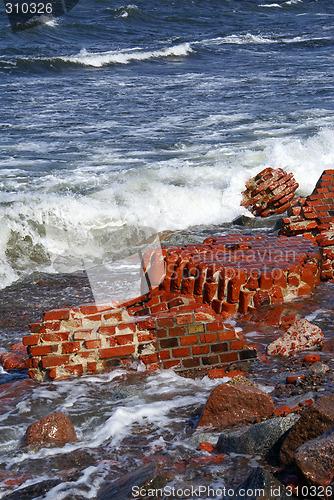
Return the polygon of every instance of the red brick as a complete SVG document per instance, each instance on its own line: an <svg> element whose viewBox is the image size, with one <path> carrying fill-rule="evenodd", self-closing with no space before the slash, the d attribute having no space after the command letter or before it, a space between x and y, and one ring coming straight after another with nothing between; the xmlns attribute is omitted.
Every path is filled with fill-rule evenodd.
<svg viewBox="0 0 334 500"><path fill-rule="evenodd" d="M163 362L164 369L175 368L180 364L180 360L168 360Z"/></svg>
<svg viewBox="0 0 334 500"><path fill-rule="evenodd" d="M156 329L155 328L155 319L153 318L149 318L147 319L138 321L137 324L138 328L142 330Z"/></svg>
<svg viewBox="0 0 334 500"><path fill-rule="evenodd" d="M122 311L114 311L116 312L105 313L104 316L104 320L108 321L109 319L113 319L117 321L118 322L122 321Z"/></svg>
<svg viewBox="0 0 334 500"><path fill-rule="evenodd" d="M71 365L64 367L65 371L66 372L73 375L79 375L83 373L83 366L80 364L74 364L76 365Z"/></svg>
<svg viewBox="0 0 334 500"><path fill-rule="evenodd" d="M171 309L184 304L183 300L179 297L174 299L170 301L169 301L168 305L169 309Z"/></svg>
<svg viewBox="0 0 334 500"><path fill-rule="evenodd" d="M228 344L226 343L221 343L221 342L216 344L212 344L210 345L211 349L211 352L214 353L227 352L228 350Z"/></svg>
<svg viewBox="0 0 334 500"><path fill-rule="evenodd" d="M70 356L68 355L60 355L58 356L50 356L42 358L42 364L43 368L47 368L60 366L65 365L69 363Z"/></svg>
<svg viewBox="0 0 334 500"><path fill-rule="evenodd" d="M163 339L159 341L160 345L160 348L165 349L176 347L180 344L178 344L178 339L174 337L172 338Z"/></svg>
<svg viewBox="0 0 334 500"><path fill-rule="evenodd" d="M164 327L173 326L174 322L174 317L162 317L157 319L157 325L160 326Z"/></svg>
<svg viewBox="0 0 334 500"><path fill-rule="evenodd" d="M136 324L134 323L121 323L116 326L116 330L117 328L119 332L121 332L127 330L134 332L136 331ZM100 333L100 328L99 331Z"/></svg>
<svg viewBox="0 0 334 500"><path fill-rule="evenodd" d="M100 358L118 357L130 355L135 352L135 346L129 345L125 345L127 346L115 347L101 349L99 350L99 354Z"/></svg>
<svg viewBox="0 0 334 500"><path fill-rule="evenodd" d="M208 323L206 324L206 328L207 332L215 332L220 330L224 330L225 327L223 322L221 321L213 321L215 322Z"/></svg>
<svg viewBox="0 0 334 500"><path fill-rule="evenodd" d="M67 354L80 351L81 346L80 342L69 342L67 343L63 343L62 346L62 352L63 354Z"/></svg>
<svg viewBox="0 0 334 500"><path fill-rule="evenodd" d="M223 312L228 313L226 314L231 315L236 314L237 310L238 304L231 304L227 302L223 304L223 309L222 307Z"/></svg>
<svg viewBox="0 0 334 500"><path fill-rule="evenodd" d="M192 345L197 344L198 342L198 336L196 335L186 335L188 336L181 337L180 342L181 346Z"/></svg>
<svg viewBox="0 0 334 500"><path fill-rule="evenodd" d="M172 356L175 357L186 357L190 356L190 348L188 347L184 347L180 348L172 349Z"/></svg>
<svg viewBox="0 0 334 500"><path fill-rule="evenodd" d="M168 350L160 350L158 354L159 354L160 360L165 360L170 359L171 355L170 357L170 351Z"/></svg>
<svg viewBox="0 0 334 500"><path fill-rule="evenodd" d="M272 288L273 284L273 277L271 273L262 273L260 277L260 286L261 290L269 290Z"/></svg>
<svg viewBox="0 0 334 500"><path fill-rule="evenodd" d="M192 314L184 314L182 315L177 315L176 318L176 324L179 325L188 324L193 322L193 318Z"/></svg>
<svg viewBox="0 0 334 500"><path fill-rule="evenodd" d="M61 326L61 321L47 321L43 323L46 330L59 331Z"/></svg>
<svg viewBox="0 0 334 500"><path fill-rule="evenodd" d="M22 341L23 345L28 346L32 346L37 345L40 338L40 336L38 335L29 335L31 336L27 336L23 337Z"/></svg>
<svg viewBox="0 0 334 500"><path fill-rule="evenodd" d="M49 346L44 346L30 347L30 354L32 357L37 356L43 356L52 352L52 346L51 346L47 345Z"/></svg>
<svg viewBox="0 0 334 500"><path fill-rule="evenodd" d="M70 332L57 332L55 333L45 333L41 335L41 340L44 342L60 342L67 341L70 334Z"/></svg>
<svg viewBox="0 0 334 500"><path fill-rule="evenodd" d="M218 335L218 340L221 341L231 340L236 338L236 334L234 330L225 330L227 331L219 332Z"/></svg>
<svg viewBox="0 0 334 500"><path fill-rule="evenodd" d="M116 336L117 344L120 345L124 345L131 344L133 341L133 334L128 334L126 335L118 335Z"/></svg>
<svg viewBox="0 0 334 500"><path fill-rule="evenodd" d="M203 299L205 303L211 303L216 294L218 286L218 283L212 282L214 283L208 282L206 281L204 284L203 295Z"/></svg>
<svg viewBox="0 0 334 500"><path fill-rule="evenodd" d="M43 317L43 321L63 320L68 320L70 316L69 315L70 309L66 308L61 308L63 309L55 309L44 313Z"/></svg>
<svg viewBox="0 0 334 500"><path fill-rule="evenodd" d="M238 360L238 353L236 350L235 352L231 352L225 353L220 354L220 362L223 363L230 363Z"/></svg>
<svg viewBox="0 0 334 500"><path fill-rule="evenodd" d="M157 363L159 360L157 352L149 355L142 355L139 357L140 361L142 361L145 365L153 363Z"/></svg>
<svg viewBox="0 0 334 500"><path fill-rule="evenodd" d="M219 355L212 355L210 356L206 356L201 358L202 364L206 366L211 365L215 365L219 363L220 362L219 357Z"/></svg>
<svg viewBox="0 0 334 500"><path fill-rule="evenodd" d="M186 294L193 295L195 283L195 278L193 277L184 277L182 281L181 293L184 294Z"/></svg>
<svg viewBox="0 0 334 500"><path fill-rule="evenodd" d="M93 340L86 340L84 343L86 348L89 349L96 349L101 347L101 340L97 339Z"/></svg>
<svg viewBox="0 0 334 500"><path fill-rule="evenodd" d="M97 354L96 350L82 351L84 350L80 351L79 356L80 359L95 359Z"/></svg>
<svg viewBox="0 0 334 500"><path fill-rule="evenodd" d="M138 342L140 343L149 342L155 339L155 336L151 333L138 333Z"/></svg>
<svg viewBox="0 0 334 500"><path fill-rule="evenodd" d="M182 326L178 326L180 327L173 327L169 328L169 336L177 336L184 335L186 332L186 328Z"/></svg>
<svg viewBox="0 0 334 500"><path fill-rule="evenodd" d="M204 343L216 342L217 340L217 333L209 333L205 334L201 334L200 337L201 342Z"/></svg>
<svg viewBox="0 0 334 500"><path fill-rule="evenodd" d="M231 350L240 350L244 348L245 346L245 341L239 340L240 341L235 341L231 342L230 347Z"/></svg>
<svg viewBox="0 0 334 500"><path fill-rule="evenodd" d="M42 333L46 331L44 324L40 323L33 323L35 324L30 324L29 326L32 333Z"/></svg>
<svg viewBox="0 0 334 500"><path fill-rule="evenodd" d="M98 328L98 333L102 335L109 335L107 336L114 335L116 332L116 327L114 326L102 326Z"/></svg>
<svg viewBox="0 0 334 500"><path fill-rule="evenodd" d="M192 351L193 355L199 355L208 354L210 350L209 346L207 345L203 345L205 346L194 346L192 347Z"/></svg>
<svg viewBox="0 0 334 500"><path fill-rule="evenodd" d="M201 364L200 358L188 358L182 360L182 364L184 368L189 369L199 367Z"/></svg>
<svg viewBox="0 0 334 500"><path fill-rule="evenodd" d="M79 330L74 332L74 340L87 340L91 339L92 335L92 329L89 329L85 330Z"/></svg>
<svg viewBox="0 0 334 500"><path fill-rule="evenodd" d="M31 379L34 379L36 375L35 371L33 370L28 370L28 374Z"/></svg>
<svg viewBox="0 0 334 500"><path fill-rule="evenodd" d="M29 358L25 359L25 364L26 368L37 368L39 364L39 360L35 358Z"/></svg>
<svg viewBox="0 0 334 500"><path fill-rule="evenodd" d="M95 362L87 362L87 371L96 371L97 367L97 363Z"/></svg>

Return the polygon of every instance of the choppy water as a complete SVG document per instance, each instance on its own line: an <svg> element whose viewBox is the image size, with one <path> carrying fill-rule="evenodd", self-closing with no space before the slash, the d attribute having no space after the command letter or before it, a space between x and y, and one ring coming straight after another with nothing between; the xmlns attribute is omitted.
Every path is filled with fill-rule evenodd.
<svg viewBox="0 0 334 500"><path fill-rule="evenodd" d="M3 313L1 323L2 343L18 340L27 327L24 318L38 320L44 309L93 299L86 283L67 288L66 282L42 293L43 285L32 290L27 284L44 280L43 272L60 276L85 268L93 288L101 278L96 266L114 270L113 291L117 294L133 292L123 290L124 274L135 276L133 265L119 259L134 252L155 231L173 231L173 241L198 241L218 230L244 211L239 205L245 181L265 166L280 167L293 172L300 186L299 195L309 194L324 168L334 168L334 101L333 97L334 5L330 0L222 0L140 1L130 5L104 0L82 0L67 16L46 25L15 34L11 33L4 11L0 19L0 187L0 282ZM168 373L136 380L123 373L85 378L75 383L29 384L17 399L4 393L0 429L4 464L0 468L28 475L23 486L40 479L49 480L71 469L69 453L53 450L26 452L20 448L20 440L27 425L47 412L62 409L70 414L80 434L81 445L70 445L65 451L83 450L93 457L82 458L82 476L71 477L72 485L55 487L45 498L94 498L101 482L137 468L142 456L159 446L170 463L178 463L187 455L177 447L189 430L187 421L205 400L212 382L197 383ZM208 465L201 476L194 465L186 475L171 466L176 484L196 478L221 485L230 467L236 479L246 474L243 459L228 459L225 465ZM314 304L328 312L334 292L330 284ZM330 334L333 322L326 311L323 328ZM3 483L1 496L18 487Z"/></svg>
<svg viewBox="0 0 334 500"><path fill-rule="evenodd" d="M123 246L133 246L139 241L138 228L146 226L155 231L174 230L229 221L242 212L239 203L245 180L265 166L282 167L292 171L300 185L300 195L309 193L323 169L334 164L333 104L333 4L329 1L224 1L138 2L132 5L89 0L80 3L65 17L34 29L12 35L4 15L0 20L1 130L0 183L0 274L2 288L33 271L66 272L116 258Z"/></svg>

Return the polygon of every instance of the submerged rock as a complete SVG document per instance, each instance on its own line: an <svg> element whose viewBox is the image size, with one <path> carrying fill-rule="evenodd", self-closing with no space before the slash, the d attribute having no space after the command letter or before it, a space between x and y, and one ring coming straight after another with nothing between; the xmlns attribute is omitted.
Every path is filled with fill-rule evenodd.
<svg viewBox="0 0 334 500"><path fill-rule="evenodd" d="M266 393L256 388L242 385L221 384L212 391L204 408L197 427L212 426L218 428L224 428L242 423L253 422L258 418L266 418L272 415L274 410L274 404L272 398Z"/></svg>
<svg viewBox="0 0 334 500"><path fill-rule="evenodd" d="M263 422L258 423L248 428L244 428L232 433L222 433L218 440L217 448L219 452L226 453L257 454L266 456L284 434L298 421L299 416L294 414L290 414L285 417L276 417Z"/></svg>
<svg viewBox="0 0 334 500"><path fill-rule="evenodd" d="M283 484L270 473L260 467L256 467L240 485L235 488L233 495L224 496L220 500L227 499L225 498L236 500L259 500L257 499L266 500L289 500L297 498L291 495L291 491L285 488Z"/></svg>
<svg viewBox="0 0 334 500"><path fill-rule="evenodd" d="M76 433L73 425L68 416L61 412L58 412L47 416L29 426L26 432L25 439L25 443L28 445L36 445L48 443L64 444L68 442L77 441Z"/></svg>
<svg viewBox="0 0 334 500"><path fill-rule="evenodd" d="M109 482L104 485L97 495L96 500L123 500L127 498L136 498L143 497L144 490L149 489L159 488L163 487L165 481L159 474L156 466L152 464L149 464L136 471L125 475L114 481Z"/></svg>
<svg viewBox="0 0 334 500"><path fill-rule="evenodd" d="M313 485L325 487L331 485L334 481L334 425L328 431L317 438L307 442L298 448L294 456L295 462L309 483Z"/></svg>
<svg viewBox="0 0 334 500"><path fill-rule="evenodd" d="M298 421L290 431L283 443L279 457L282 464L287 465L293 461L294 454L299 447L306 442L314 439L320 436L331 428L334 424L334 395L331 394L318 400L312 405L309 405Z"/></svg>

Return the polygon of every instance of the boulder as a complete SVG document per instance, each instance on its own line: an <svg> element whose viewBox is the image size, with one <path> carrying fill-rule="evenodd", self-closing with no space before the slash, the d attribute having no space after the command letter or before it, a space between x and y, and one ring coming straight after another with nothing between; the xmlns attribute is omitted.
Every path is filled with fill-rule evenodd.
<svg viewBox="0 0 334 500"><path fill-rule="evenodd" d="M287 357L293 353L299 351L321 344L323 339L323 334L320 328L312 324L307 319L297 319L294 323L283 335L267 346L267 355L281 355Z"/></svg>
<svg viewBox="0 0 334 500"><path fill-rule="evenodd" d="M296 424L292 428L285 439L281 448L279 456L280 460L283 465L289 465L293 460L294 454L301 445L320 436L331 428L334 424L334 393L317 400L314 404L308 406Z"/></svg>
<svg viewBox="0 0 334 500"><path fill-rule="evenodd" d="M234 489L234 494L229 494L221 498L220 500L227 499L225 498L236 500L274 500L294 500L297 498L291 495L291 490L284 487L284 485L269 472L260 467L256 467L241 484Z"/></svg>
<svg viewBox="0 0 334 500"><path fill-rule="evenodd" d="M328 340L324 341L322 348L322 352L331 353L333 353L334 351L334 338L330 338L332 339L326 339Z"/></svg>
<svg viewBox="0 0 334 500"><path fill-rule="evenodd" d="M227 453L254 454L267 455L284 434L298 421L299 416L294 414L290 414L285 417L276 417L256 424L248 428L239 429L238 431L230 433L225 432L221 434L218 440L217 448L218 452Z"/></svg>
<svg viewBox="0 0 334 500"><path fill-rule="evenodd" d="M256 388L243 385L221 384L212 391L202 412L198 425L198 427L214 427L220 429L242 423L253 422L257 419L267 418L273 414L274 408L274 404L272 398L266 393Z"/></svg>
<svg viewBox="0 0 334 500"><path fill-rule="evenodd" d="M317 438L307 442L298 448L294 456L294 460L296 464L309 483L313 485L326 487L334 483L334 425L328 431Z"/></svg>
<svg viewBox="0 0 334 500"><path fill-rule="evenodd" d="M29 426L26 432L25 439L25 443L28 445L36 445L48 443L64 444L68 442L78 441L77 439L74 427L68 416L61 412L58 412L47 416Z"/></svg>

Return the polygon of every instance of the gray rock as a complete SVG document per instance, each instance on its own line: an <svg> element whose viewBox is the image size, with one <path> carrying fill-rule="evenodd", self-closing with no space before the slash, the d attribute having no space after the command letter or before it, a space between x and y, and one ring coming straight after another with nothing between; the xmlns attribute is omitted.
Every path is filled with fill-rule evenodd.
<svg viewBox="0 0 334 500"><path fill-rule="evenodd" d="M219 451L224 453L256 454L267 455L274 446L291 427L296 423L299 418L299 416L292 413L285 417L276 417L256 424L247 428L243 428L231 433L224 432L220 434L217 446Z"/></svg>
<svg viewBox="0 0 334 500"><path fill-rule="evenodd" d="M234 495L223 496L220 500L232 499L235 500L259 500L257 499L266 500L296 500L296 497L292 496L282 483L275 478L272 474L259 467L251 472L244 482L243 482L234 489Z"/></svg>
<svg viewBox="0 0 334 500"><path fill-rule="evenodd" d="M217 433L206 433L200 432L202 433L194 433L189 439L185 441L185 444L195 449L197 449L200 443L203 442L208 442L214 445L216 445L219 437Z"/></svg>
<svg viewBox="0 0 334 500"><path fill-rule="evenodd" d="M136 494L136 488L144 487L148 482L151 489L164 487L165 480L159 476L156 466L152 464L147 465L142 467L135 471L122 476L118 479L114 481L106 482L97 495L96 500L124 500L128 498L135 498L134 494Z"/></svg>

